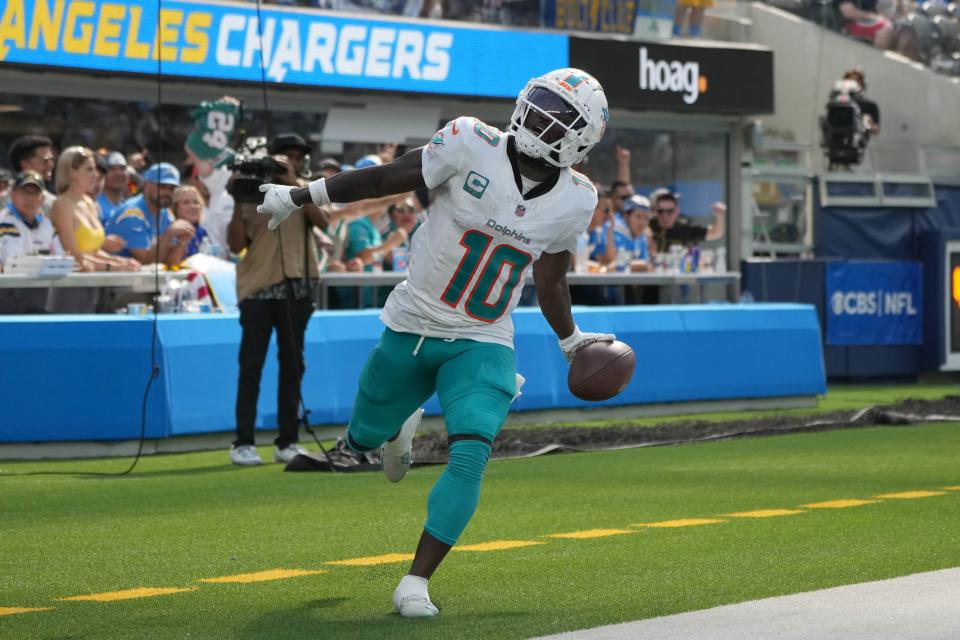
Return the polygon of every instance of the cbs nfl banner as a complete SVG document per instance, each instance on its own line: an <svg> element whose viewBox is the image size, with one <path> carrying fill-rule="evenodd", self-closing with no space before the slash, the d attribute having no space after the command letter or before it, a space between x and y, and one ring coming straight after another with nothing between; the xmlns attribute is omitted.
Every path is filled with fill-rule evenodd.
<svg viewBox="0 0 960 640"><path fill-rule="evenodd" d="M127 73L253 82L261 82L261 60L267 83L506 98L514 99L528 80L554 68L568 66L568 40L565 34L523 32L381 16L371 19L344 14L283 8L267 4L258 12L254 3L228 4L163 0L158 7L158 0L6 0L0 3L0 63Z"/></svg>
<svg viewBox="0 0 960 640"><path fill-rule="evenodd" d="M923 336L922 283L922 266L916 262L839 262L826 264L826 343L832 346L893 345L921 345Z"/></svg>

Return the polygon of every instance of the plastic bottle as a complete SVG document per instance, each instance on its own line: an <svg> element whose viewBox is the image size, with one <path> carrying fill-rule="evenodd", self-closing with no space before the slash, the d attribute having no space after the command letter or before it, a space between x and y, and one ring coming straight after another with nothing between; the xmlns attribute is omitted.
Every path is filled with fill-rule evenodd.
<svg viewBox="0 0 960 640"><path fill-rule="evenodd" d="M383 270L383 254L380 252L374 252L372 256L371 269L372 273L381 273Z"/></svg>
<svg viewBox="0 0 960 640"><path fill-rule="evenodd" d="M589 258L591 251L591 247L589 243L589 233L584 233L578 236L575 260L575 273L587 273L588 271Z"/></svg>
<svg viewBox="0 0 960 640"><path fill-rule="evenodd" d="M392 270L395 272L406 273L409 266L409 248L405 245L401 245L393 249L392 256Z"/></svg>
<svg viewBox="0 0 960 640"><path fill-rule="evenodd" d="M727 272L727 264L726 247L718 247L716 250L716 254L714 270L716 274L722 274Z"/></svg>
<svg viewBox="0 0 960 640"><path fill-rule="evenodd" d="M630 265L632 258L632 253L629 249L621 248L617 250L616 259L616 265L617 271L623 272L629 270Z"/></svg>

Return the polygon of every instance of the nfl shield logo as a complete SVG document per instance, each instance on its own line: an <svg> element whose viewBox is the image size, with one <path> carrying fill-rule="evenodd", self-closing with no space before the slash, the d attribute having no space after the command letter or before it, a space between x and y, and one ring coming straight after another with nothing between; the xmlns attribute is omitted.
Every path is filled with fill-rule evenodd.
<svg viewBox="0 0 960 640"><path fill-rule="evenodd" d="M522 217L526 214L526 209L524 205L520 204L521 205L518 205L515 211L515 215L518 217Z"/></svg>

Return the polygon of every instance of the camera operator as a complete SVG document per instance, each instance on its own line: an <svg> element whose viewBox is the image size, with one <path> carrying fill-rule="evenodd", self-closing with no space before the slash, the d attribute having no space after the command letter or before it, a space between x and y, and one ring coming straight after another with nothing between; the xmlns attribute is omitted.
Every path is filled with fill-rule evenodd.
<svg viewBox="0 0 960 640"><path fill-rule="evenodd" d="M242 331L239 359L240 368L236 406L236 438L230 453L231 462L238 465L263 464L255 448L255 424L262 369L272 333L276 329L279 366L277 411L279 433L276 441L275 462L288 462L305 451L298 446L300 388L304 369L303 348L305 331L312 312L319 272L317 258L311 236L311 226L323 227L327 219L326 212L313 205L307 205L293 212L291 222L273 230L268 229L267 218L256 212L257 203L236 188L239 180L251 178L236 174L232 177L236 204L227 232L229 248L234 253L246 252L237 265L237 293ZM269 148L271 156L259 164L273 170L273 175L259 175L259 181L304 186L309 182L301 176L309 147L300 135L285 133L276 136Z"/></svg>
<svg viewBox="0 0 960 640"><path fill-rule="evenodd" d="M859 88L859 91L853 93L852 98L859 105L865 127L870 133L872 137L877 136L880 132L880 114L878 106L875 102L866 98L865 93L867 86L864 73L862 69L855 67L845 71L842 79L855 82Z"/></svg>
<svg viewBox="0 0 960 640"><path fill-rule="evenodd" d="M853 68L844 73L843 79L836 81L830 93L824 115L820 117L821 137L821 146L824 150L829 170L871 172L870 158L866 153L871 136L880 133L880 115L878 105L864 96L865 78L861 69Z"/></svg>

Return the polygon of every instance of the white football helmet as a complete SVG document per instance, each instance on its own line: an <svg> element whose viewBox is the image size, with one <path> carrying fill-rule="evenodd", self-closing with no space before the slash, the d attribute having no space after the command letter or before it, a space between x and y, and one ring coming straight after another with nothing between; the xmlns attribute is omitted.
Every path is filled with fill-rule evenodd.
<svg viewBox="0 0 960 640"><path fill-rule="evenodd" d="M526 155L540 159L556 167L568 167L581 161L604 134L609 115L606 97L602 87L594 77L579 69L565 68L552 71L540 77L531 79L518 96L510 127L514 133L517 150Z"/></svg>

